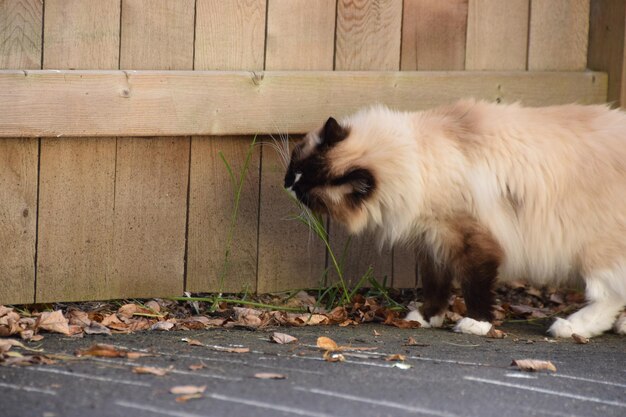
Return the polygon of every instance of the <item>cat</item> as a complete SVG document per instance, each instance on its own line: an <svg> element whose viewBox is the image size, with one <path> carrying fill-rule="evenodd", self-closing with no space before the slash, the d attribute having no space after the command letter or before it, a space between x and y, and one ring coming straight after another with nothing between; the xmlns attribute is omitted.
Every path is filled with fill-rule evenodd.
<svg viewBox="0 0 626 417"><path fill-rule="evenodd" d="M454 326L457 332L484 335L492 328L495 282L523 278L536 285L571 284L582 280L586 286L587 305L565 319L559 317L548 330L554 337L597 336L615 326L618 333L626 334L626 320L616 320L626 303L626 113L602 105L584 106L575 104L537 108L483 102L468 99L427 111L399 112L380 106L369 107L339 121L330 117L321 128L307 134L293 149L285 177L284 187L313 211L329 215L355 235L367 230L375 233L381 246L399 244L414 245L425 300L418 310L410 312L406 319L418 321L425 327L441 327L454 279L459 282L469 313Z"/></svg>

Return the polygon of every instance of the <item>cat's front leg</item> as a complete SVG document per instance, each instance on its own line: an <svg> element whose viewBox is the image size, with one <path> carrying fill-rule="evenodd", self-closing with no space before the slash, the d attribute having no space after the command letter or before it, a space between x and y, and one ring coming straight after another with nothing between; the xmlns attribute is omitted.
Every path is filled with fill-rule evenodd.
<svg viewBox="0 0 626 417"><path fill-rule="evenodd" d="M444 318L452 288L453 273L449 265L437 264L430 249L424 248L419 248L417 255L417 274L421 277L424 302L418 309L412 311L407 315L406 320L416 321L420 322L421 326L426 328L433 327L442 327Z"/></svg>

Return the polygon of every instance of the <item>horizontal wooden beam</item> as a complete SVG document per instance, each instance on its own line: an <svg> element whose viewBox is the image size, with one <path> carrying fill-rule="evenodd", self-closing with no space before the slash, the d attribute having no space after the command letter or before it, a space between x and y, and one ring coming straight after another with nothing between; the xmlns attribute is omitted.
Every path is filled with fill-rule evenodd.
<svg viewBox="0 0 626 417"><path fill-rule="evenodd" d="M517 101L533 106L571 102L599 103L607 100L607 76L603 73L591 72L240 72L170 71L48 71L0 71L0 137L123 136L209 135L262 134L278 132L303 133L317 126L330 115L341 117L362 106L380 103L402 110L419 110L450 102L461 97L472 97L494 101L510 102Z"/></svg>

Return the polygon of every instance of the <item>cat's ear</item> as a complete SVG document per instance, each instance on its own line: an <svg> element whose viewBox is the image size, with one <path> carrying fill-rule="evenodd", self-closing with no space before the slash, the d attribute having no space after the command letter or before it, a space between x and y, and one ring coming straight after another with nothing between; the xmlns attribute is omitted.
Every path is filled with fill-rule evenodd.
<svg viewBox="0 0 626 417"><path fill-rule="evenodd" d="M344 139L347 137L347 130L340 125L333 117L329 117L321 131L320 136L321 143L326 146L331 146Z"/></svg>

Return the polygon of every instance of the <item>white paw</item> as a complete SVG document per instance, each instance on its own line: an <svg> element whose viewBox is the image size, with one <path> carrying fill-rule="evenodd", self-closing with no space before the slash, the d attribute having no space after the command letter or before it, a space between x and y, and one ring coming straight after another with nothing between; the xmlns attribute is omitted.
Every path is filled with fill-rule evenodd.
<svg viewBox="0 0 626 417"><path fill-rule="evenodd" d="M413 310L409 312L405 318L406 321L414 321L419 322L422 328L429 328L431 327L430 323L426 322L419 310Z"/></svg>
<svg viewBox="0 0 626 417"><path fill-rule="evenodd" d="M557 318L550 328L549 327L548 333L554 337L569 338L575 333L571 322L565 319L561 318ZM580 334L582 336L587 337L586 335Z"/></svg>
<svg viewBox="0 0 626 417"><path fill-rule="evenodd" d="M479 335L483 336L487 334L490 330L492 328L492 324L490 322L482 321L478 321L468 317L465 317L457 322L454 328L454 331L459 333Z"/></svg>
<svg viewBox="0 0 626 417"><path fill-rule="evenodd" d="M615 333L623 335L626 335L626 313L622 313L621 315L616 321L613 327Z"/></svg>
<svg viewBox="0 0 626 417"><path fill-rule="evenodd" d="M443 314L433 316L429 319L429 323L432 327L439 328L443 326L444 319L445 317L445 313L441 313Z"/></svg>

